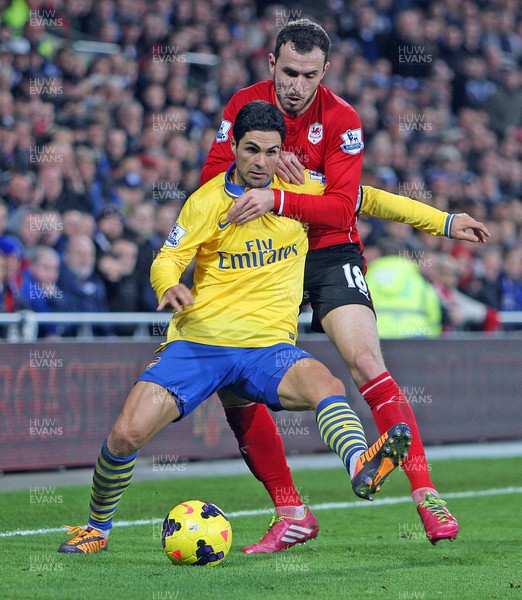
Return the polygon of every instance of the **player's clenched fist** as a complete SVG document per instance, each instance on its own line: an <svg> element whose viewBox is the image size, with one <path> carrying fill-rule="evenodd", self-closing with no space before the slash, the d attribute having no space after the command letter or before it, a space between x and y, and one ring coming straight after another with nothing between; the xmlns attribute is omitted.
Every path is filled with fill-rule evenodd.
<svg viewBox="0 0 522 600"><path fill-rule="evenodd" d="M194 304L194 298L189 288L181 283L168 289L164 294L156 310L160 311L169 305L177 312L181 312L183 310L183 306L188 306Z"/></svg>

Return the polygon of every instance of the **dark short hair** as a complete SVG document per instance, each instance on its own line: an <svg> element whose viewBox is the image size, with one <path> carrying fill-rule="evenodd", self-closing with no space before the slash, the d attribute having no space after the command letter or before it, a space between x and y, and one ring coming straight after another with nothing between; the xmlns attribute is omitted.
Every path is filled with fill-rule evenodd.
<svg viewBox="0 0 522 600"><path fill-rule="evenodd" d="M237 145L247 132L254 131L275 131L279 133L281 137L281 141L284 142L286 134L286 127L284 117L278 108L273 104L265 101L257 100L244 105L237 114L233 129L233 136Z"/></svg>
<svg viewBox="0 0 522 600"><path fill-rule="evenodd" d="M296 52L303 54L311 52L314 48L318 47L324 54L326 63L328 59L331 45L330 38L324 29L318 24L306 19L301 19L288 22L280 31L276 39L274 54L277 61L279 55L281 46L289 42L293 44Z"/></svg>

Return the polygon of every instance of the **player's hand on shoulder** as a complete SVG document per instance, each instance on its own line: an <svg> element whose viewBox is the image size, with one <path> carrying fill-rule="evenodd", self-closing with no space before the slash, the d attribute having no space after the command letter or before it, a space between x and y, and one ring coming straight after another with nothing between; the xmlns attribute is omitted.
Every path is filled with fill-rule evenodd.
<svg viewBox="0 0 522 600"><path fill-rule="evenodd" d="M189 287L181 283L168 289L164 294L156 310L159 311L163 310L168 304L177 312L181 312L184 306L188 306L194 304L194 299Z"/></svg>
<svg viewBox="0 0 522 600"><path fill-rule="evenodd" d="M304 172L305 168L294 153L285 151L281 151L281 153L277 163L276 175L285 181L292 184L301 185L305 183Z"/></svg>
<svg viewBox="0 0 522 600"><path fill-rule="evenodd" d="M490 232L484 224L476 220L466 213L455 214L451 227L450 237L454 239L473 242L478 242L485 243L490 236Z"/></svg>
<svg viewBox="0 0 522 600"><path fill-rule="evenodd" d="M244 192L236 201L234 205L228 214L227 218L230 222L238 225L242 225L246 223L262 216L274 208L275 199L273 190L270 188L255 188Z"/></svg>

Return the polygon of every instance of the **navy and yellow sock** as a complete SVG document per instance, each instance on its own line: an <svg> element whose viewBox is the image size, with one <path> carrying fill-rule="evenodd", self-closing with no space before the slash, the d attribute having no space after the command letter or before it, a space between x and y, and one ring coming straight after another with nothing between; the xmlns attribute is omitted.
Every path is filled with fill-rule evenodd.
<svg viewBox="0 0 522 600"><path fill-rule="evenodd" d="M138 450L130 456L120 457L111 453L105 440L101 449L94 471L91 492L89 526L106 533L112 528L112 520L122 495L130 483L133 473Z"/></svg>
<svg viewBox="0 0 522 600"><path fill-rule="evenodd" d="M332 396L322 400L316 409L316 418L321 436L326 445L341 458L348 472L351 476L354 462L350 459L357 457L368 448L363 428L359 419L349 405L344 396Z"/></svg>

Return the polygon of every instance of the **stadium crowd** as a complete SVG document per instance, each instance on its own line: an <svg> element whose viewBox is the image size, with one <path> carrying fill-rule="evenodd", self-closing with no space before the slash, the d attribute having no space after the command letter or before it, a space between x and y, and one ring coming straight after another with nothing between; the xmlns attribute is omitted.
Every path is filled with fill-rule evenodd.
<svg viewBox="0 0 522 600"><path fill-rule="evenodd" d="M356 107L364 126L365 150L362 183L411 197L448 212L466 212L486 223L492 235L487 245L472 245L423 234L397 223L360 218L359 225L369 262L391 252L416 266L433 285L443 308L444 331L498 330L498 311L522 311L522 6L515 0L484 1L330 0L320 8L302 2L267 5L253 0L46 0L0 1L0 311L153 311L158 306L149 282L149 268L186 199L199 185L200 172L228 99L240 88L269 78L267 59L279 28L291 19L309 17L323 25L332 39L331 65L322 83ZM75 328L52 325L40 327L39 336L74 335Z"/></svg>

